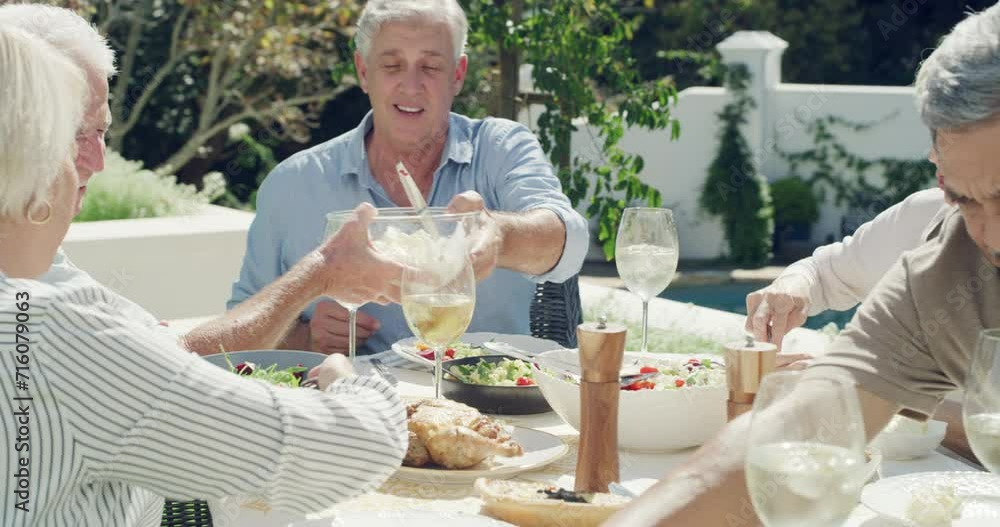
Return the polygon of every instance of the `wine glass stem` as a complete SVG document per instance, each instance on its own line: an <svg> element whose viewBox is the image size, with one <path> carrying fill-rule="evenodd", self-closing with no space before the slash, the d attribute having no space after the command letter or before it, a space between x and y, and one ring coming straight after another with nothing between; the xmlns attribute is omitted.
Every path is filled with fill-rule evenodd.
<svg viewBox="0 0 1000 527"><path fill-rule="evenodd" d="M358 308L349 308L349 358L352 364L355 362L356 354L356 321Z"/></svg>
<svg viewBox="0 0 1000 527"><path fill-rule="evenodd" d="M648 306L649 302L647 300L643 300L642 307L642 329L641 350L642 354L647 352L648 325Z"/></svg>
<svg viewBox="0 0 1000 527"><path fill-rule="evenodd" d="M436 400L441 398L441 390L443 363L442 358L443 350L436 348L434 349L435 363L435 375L434 380L435 396Z"/></svg>

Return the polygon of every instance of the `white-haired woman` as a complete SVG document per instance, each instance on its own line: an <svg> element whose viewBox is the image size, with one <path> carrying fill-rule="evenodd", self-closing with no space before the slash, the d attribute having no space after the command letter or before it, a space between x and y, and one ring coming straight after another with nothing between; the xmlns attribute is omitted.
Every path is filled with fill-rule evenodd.
<svg viewBox="0 0 1000 527"><path fill-rule="evenodd" d="M47 270L73 216L80 183L73 163L76 137L89 91L82 71L44 41L20 29L0 24L0 350L0 411L4 433L0 435L0 525L159 526L164 498L213 498L251 493L263 496L277 509L308 512L374 488L398 468L406 447L405 412L391 387L379 378L357 377L341 355L330 358L315 370L323 392L277 388L226 372L181 349L170 337L154 332L126 309L124 300L100 286L79 284L52 285L33 280ZM363 267L371 284L385 283L401 270L370 250L364 224L375 212L369 207L358 209L358 219L296 265L277 287L299 306L288 315L271 310L270 318L260 320L261 327L287 327L309 299L323 295L355 297L360 301L399 293L351 283L349 292L340 282L346 267Z"/></svg>

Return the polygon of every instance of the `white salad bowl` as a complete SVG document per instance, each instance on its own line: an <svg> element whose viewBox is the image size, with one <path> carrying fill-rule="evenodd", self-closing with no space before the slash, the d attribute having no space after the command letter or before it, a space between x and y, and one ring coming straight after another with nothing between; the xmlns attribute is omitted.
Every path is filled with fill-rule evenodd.
<svg viewBox="0 0 1000 527"><path fill-rule="evenodd" d="M726 405L728 391L723 374L721 384L714 386L697 386L666 390L621 391L620 396L618 434L619 448L636 451L659 451L680 449L701 445L721 430L727 422ZM580 390L578 385L543 371L536 373L536 380L543 394L555 412L574 428L579 430L581 418L580 409ZM640 365L656 365L656 361L677 360L678 356L668 356L627 352L625 363L638 359ZM565 362L579 363L578 351L562 349L543 353L542 357L549 356ZM713 361L721 362L720 358L712 357Z"/></svg>
<svg viewBox="0 0 1000 527"><path fill-rule="evenodd" d="M945 437L947 429L947 423L942 421L930 420L925 423L920 423L898 415L885 430L873 439L871 445L881 451L885 458L891 460L906 460L915 459L927 456L939 446Z"/></svg>

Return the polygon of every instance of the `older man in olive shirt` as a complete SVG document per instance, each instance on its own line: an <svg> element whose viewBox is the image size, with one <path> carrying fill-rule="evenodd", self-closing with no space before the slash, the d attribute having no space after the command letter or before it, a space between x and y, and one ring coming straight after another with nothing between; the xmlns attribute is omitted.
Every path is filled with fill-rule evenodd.
<svg viewBox="0 0 1000 527"><path fill-rule="evenodd" d="M946 217L937 237L901 258L866 300L853 321L821 359L804 374L808 377L845 377L856 383L869 439L879 432L898 411L920 419L932 415L947 393L962 386L981 329L1000 326L1000 70L1000 3L961 22L922 65L916 83L916 104L935 141L931 158L943 179L947 199L958 208ZM719 436L642 497L606 523L615 526L758 525L745 482L744 466L750 414L733 421ZM829 402L809 399L820 414ZM764 418L784 419L781 409Z"/></svg>

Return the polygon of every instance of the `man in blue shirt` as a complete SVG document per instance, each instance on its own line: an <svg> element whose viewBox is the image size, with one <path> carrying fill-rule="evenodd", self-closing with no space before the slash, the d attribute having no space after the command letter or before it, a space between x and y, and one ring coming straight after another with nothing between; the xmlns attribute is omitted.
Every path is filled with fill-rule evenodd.
<svg viewBox="0 0 1000 527"><path fill-rule="evenodd" d="M579 272L588 246L587 222L572 208L539 142L529 130L516 122L492 118L476 120L449 112L454 98L462 89L468 66L466 54L467 20L456 0L371 0L359 19L355 62L362 89L368 94L373 108L356 129L285 160L268 176L258 192L257 216L249 232L247 250L239 279L234 285L228 308L234 307L285 273L323 240L326 213L352 209L363 201L380 208L410 205L394 168L402 160L430 206L447 206L456 211L486 210L485 226L471 255L478 279L477 306L469 331L529 332L529 305L536 282L565 281ZM347 350L346 310L326 299L311 306L283 341L285 347L331 353ZM359 339L367 339L367 352L386 350L395 341L411 335L399 306L365 306L359 314Z"/></svg>

